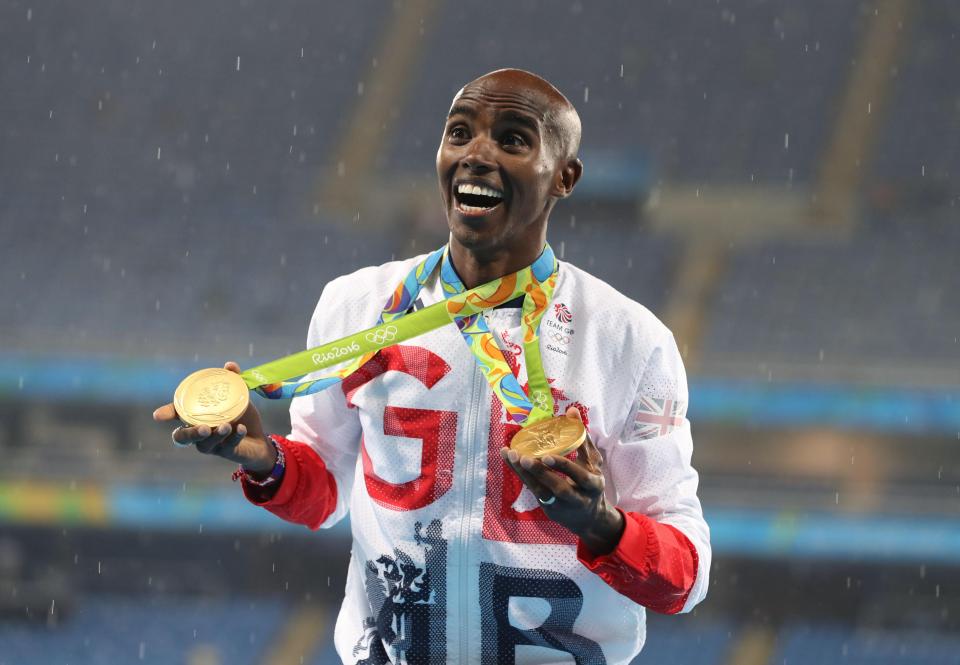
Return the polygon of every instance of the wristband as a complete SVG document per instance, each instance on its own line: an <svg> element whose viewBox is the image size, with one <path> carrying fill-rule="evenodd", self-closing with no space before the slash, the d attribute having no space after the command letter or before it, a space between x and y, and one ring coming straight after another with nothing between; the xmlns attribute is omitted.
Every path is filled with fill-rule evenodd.
<svg viewBox="0 0 960 665"><path fill-rule="evenodd" d="M279 482L283 477L285 469L285 459L283 448L278 444L273 435L269 435L267 439L273 446L277 454L277 458L275 464L268 477L262 480L258 480L251 475L250 472L241 465L232 475L232 479L236 481L242 478L246 482L259 487L264 487L272 485Z"/></svg>

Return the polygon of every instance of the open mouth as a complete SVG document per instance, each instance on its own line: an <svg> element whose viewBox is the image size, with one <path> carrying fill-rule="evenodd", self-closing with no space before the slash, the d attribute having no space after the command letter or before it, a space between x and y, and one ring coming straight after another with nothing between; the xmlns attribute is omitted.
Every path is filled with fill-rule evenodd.
<svg viewBox="0 0 960 665"><path fill-rule="evenodd" d="M455 207L459 213L469 216L478 216L488 214L503 202L503 193L486 186L463 183L456 186L454 194L455 200Z"/></svg>

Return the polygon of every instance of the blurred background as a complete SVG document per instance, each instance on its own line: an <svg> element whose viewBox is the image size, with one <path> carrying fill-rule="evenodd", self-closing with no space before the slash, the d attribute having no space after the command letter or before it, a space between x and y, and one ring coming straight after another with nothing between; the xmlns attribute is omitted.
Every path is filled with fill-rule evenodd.
<svg viewBox="0 0 960 665"><path fill-rule="evenodd" d="M323 664L336 662L330 642L348 559L348 527L315 534L245 504L225 462L175 448L150 415L189 371L234 359L247 366L302 349L308 321L323 284L340 273L433 249L447 238L433 163L449 101L462 84L496 67L522 67L546 76L572 100L582 116L584 179L550 219L550 240L561 257L594 273L655 312L677 335L689 371L695 458L715 552L710 596L692 615L649 618L648 645L636 662L711 665L791 665L795 663L960 663L960 228L957 217L960 182L960 6L952 0L700 0L677 2L358 0L350 3L238 1L0 0L0 637L0 665L47 663ZM286 404L261 403L272 431L287 432Z"/></svg>

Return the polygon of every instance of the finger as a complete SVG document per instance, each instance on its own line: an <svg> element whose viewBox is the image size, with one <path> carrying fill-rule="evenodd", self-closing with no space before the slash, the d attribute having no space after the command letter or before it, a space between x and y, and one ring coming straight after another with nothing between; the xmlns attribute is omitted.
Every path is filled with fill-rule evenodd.
<svg viewBox="0 0 960 665"><path fill-rule="evenodd" d="M566 475L580 488L588 492L597 493L603 490L604 482L602 474L584 465L580 458L576 462L565 457L546 455L541 460L545 466Z"/></svg>
<svg viewBox="0 0 960 665"><path fill-rule="evenodd" d="M229 361L224 365L224 369L238 374L242 373L240 367L235 361Z"/></svg>
<svg viewBox="0 0 960 665"><path fill-rule="evenodd" d="M501 448L501 456L507 464L518 476L524 484L536 497L546 499L550 493L550 489L542 485L539 481L520 465L520 456L514 451L507 448Z"/></svg>
<svg viewBox="0 0 960 665"><path fill-rule="evenodd" d="M602 456L596 447L588 433L583 443L577 450L577 462L585 467L595 473L600 473L602 466Z"/></svg>
<svg viewBox="0 0 960 665"><path fill-rule="evenodd" d="M199 452L206 454L213 452L230 436L233 429L230 424L222 423L213 430L210 436L201 441L197 442L196 446Z"/></svg>
<svg viewBox="0 0 960 665"><path fill-rule="evenodd" d="M519 466L541 486L546 488L549 493L555 496L559 496L569 491L575 484L567 477L552 471L551 469L544 465L542 461L533 457L524 455L520 457Z"/></svg>
<svg viewBox="0 0 960 665"><path fill-rule="evenodd" d="M237 426L234 432L228 436L222 443L218 452L232 452L240 443L246 435L247 431L245 426L241 424Z"/></svg>
<svg viewBox="0 0 960 665"><path fill-rule="evenodd" d="M169 403L156 409L153 413L153 419L156 421L167 421L176 419L178 417L173 404Z"/></svg>
<svg viewBox="0 0 960 665"><path fill-rule="evenodd" d="M566 417L576 418L582 422L583 420L580 410L573 406L569 406L565 413Z"/></svg>
<svg viewBox="0 0 960 665"><path fill-rule="evenodd" d="M196 427L179 427L173 431L172 437L175 443L186 446L194 444L210 436L211 430L209 426L203 425Z"/></svg>

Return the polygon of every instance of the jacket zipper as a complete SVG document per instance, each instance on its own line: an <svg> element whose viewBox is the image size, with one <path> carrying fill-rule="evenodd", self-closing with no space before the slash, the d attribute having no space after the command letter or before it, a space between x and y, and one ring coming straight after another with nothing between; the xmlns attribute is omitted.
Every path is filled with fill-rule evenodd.
<svg viewBox="0 0 960 665"><path fill-rule="evenodd" d="M482 376L474 360L472 364L471 385L471 396L467 413L468 419L467 436L465 448L465 501L461 517L460 530L460 557L461 569L459 573L460 597L460 655L459 662L464 663L470 662L467 636L469 628L470 604L468 599L470 586L469 572L470 528L472 517L473 493L476 461L474 451L477 435L479 415L478 392L482 395L483 391L477 389L478 383L477 378Z"/></svg>

